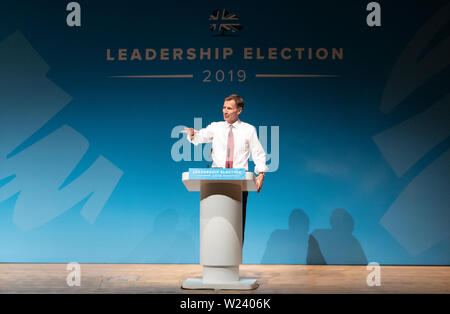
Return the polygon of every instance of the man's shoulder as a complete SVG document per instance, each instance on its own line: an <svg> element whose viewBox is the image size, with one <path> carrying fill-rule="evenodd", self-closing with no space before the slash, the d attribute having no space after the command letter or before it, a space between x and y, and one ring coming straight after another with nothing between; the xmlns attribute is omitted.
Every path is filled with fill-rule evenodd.
<svg viewBox="0 0 450 314"><path fill-rule="evenodd" d="M252 131L257 129L252 125L248 123L244 122L240 120L240 123L241 127L247 129L251 131Z"/></svg>
<svg viewBox="0 0 450 314"><path fill-rule="evenodd" d="M218 122L212 122L207 126L214 127L219 127L224 125L224 122L220 121L216 121Z"/></svg>

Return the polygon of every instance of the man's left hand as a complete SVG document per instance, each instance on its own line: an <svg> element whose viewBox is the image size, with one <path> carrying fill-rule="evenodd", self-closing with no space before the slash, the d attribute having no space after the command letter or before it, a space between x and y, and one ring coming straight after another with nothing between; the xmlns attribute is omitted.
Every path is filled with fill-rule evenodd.
<svg viewBox="0 0 450 314"><path fill-rule="evenodd" d="M263 184L264 176L265 176L264 173L260 173L256 179L257 192L259 193L261 189Z"/></svg>

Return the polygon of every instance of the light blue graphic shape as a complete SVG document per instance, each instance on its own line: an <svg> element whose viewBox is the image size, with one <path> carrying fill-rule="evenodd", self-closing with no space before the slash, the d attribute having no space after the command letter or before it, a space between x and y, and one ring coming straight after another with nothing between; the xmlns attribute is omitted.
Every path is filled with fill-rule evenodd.
<svg viewBox="0 0 450 314"><path fill-rule="evenodd" d="M20 32L16 32L0 43L0 157L4 157L39 129L71 101L71 97L52 82L45 76L49 69L47 65Z"/></svg>
<svg viewBox="0 0 450 314"><path fill-rule="evenodd" d="M450 201L450 150L448 150L424 170L405 188L380 221L381 225L395 237L411 254L416 255L431 247L433 245L450 236L450 230L449 226L450 218L450 211L449 207Z"/></svg>
<svg viewBox="0 0 450 314"><path fill-rule="evenodd" d="M434 147L446 139L450 134L450 93L436 104L427 110L373 137L374 140L384 157L389 163L399 178L403 175L421 158Z"/></svg>
<svg viewBox="0 0 450 314"><path fill-rule="evenodd" d="M449 160L448 151L434 161L406 186L379 222L411 255L417 255L448 238L449 233L446 229L448 224L450 203L449 190ZM381 101L380 110L385 113L390 112L431 78L447 68L450 63L450 36L445 38L439 42L421 57L425 50L438 33L448 24L448 16L450 12L450 4L446 4L437 11L418 31L402 53L397 62L386 84ZM435 147L450 136L450 95L446 94L443 98L427 110L373 137L379 149L398 177L402 176L423 157Z"/></svg>
<svg viewBox="0 0 450 314"><path fill-rule="evenodd" d="M71 208L82 200L86 200L80 215L93 224L124 173L101 155L96 160L84 173L61 189L62 185L83 157L89 146L88 140L69 126L65 125L28 147L22 148L11 156L7 156L46 123L70 101L70 97L63 91L45 77L49 69L47 65L20 32L16 32L0 44L0 179L11 178L0 189L0 202L20 193L15 204L13 222L23 230L30 230L46 223Z"/></svg>
<svg viewBox="0 0 450 314"><path fill-rule="evenodd" d="M409 43L399 58L388 80L382 96L380 110L385 113L389 113L418 88L423 85L426 81L446 68L450 63L450 37L445 38L423 57L419 59L423 52L433 39L437 33L448 25L448 18L450 15L450 2L436 12L420 29Z"/></svg>

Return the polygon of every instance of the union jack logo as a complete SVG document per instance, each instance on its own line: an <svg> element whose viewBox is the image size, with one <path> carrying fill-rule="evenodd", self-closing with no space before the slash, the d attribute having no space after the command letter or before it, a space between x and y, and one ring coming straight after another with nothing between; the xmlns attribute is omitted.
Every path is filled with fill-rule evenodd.
<svg viewBox="0 0 450 314"><path fill-rule="evenodd" d="M218 33L218 36L225 36L225 33L228 32L235 33L241 31L243 27L238 21L238 17L234 14L229 12L225 9L218 9L211 13L209 18L210 24L210 31Z"/></svg>

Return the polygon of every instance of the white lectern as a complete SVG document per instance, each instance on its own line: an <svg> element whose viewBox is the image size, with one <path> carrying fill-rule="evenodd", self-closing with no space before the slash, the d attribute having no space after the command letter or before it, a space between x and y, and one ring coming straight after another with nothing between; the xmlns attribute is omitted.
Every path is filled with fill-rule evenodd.
<svg viewBox="0 0 450 314"><path fill-rule="evenodd" d="M242 191L256 191L255 175L250 172L245 172L245 179L239 180L189 179L189 172L183 172L182 180L188 191L200 191L200 262L203 266L203 278L190 278L183 281L182 288L189 289L226 289L247 290L256 289L258 285L256 279L244 278L239 278L239 266L242 262Z"/></svg>

